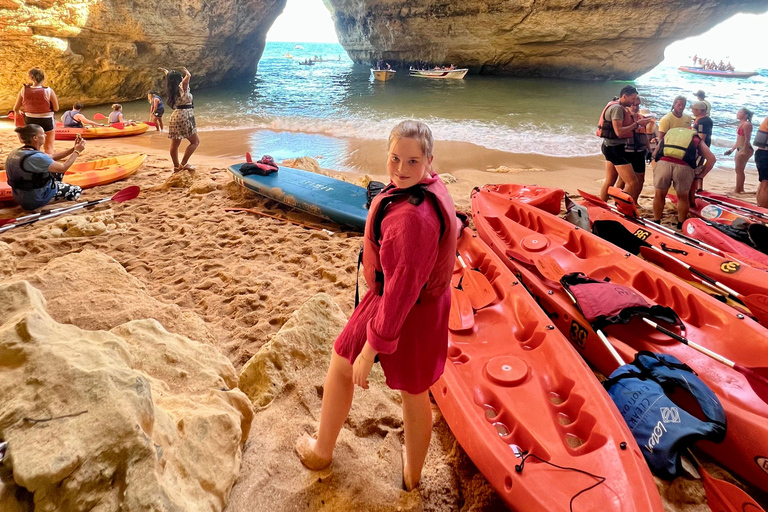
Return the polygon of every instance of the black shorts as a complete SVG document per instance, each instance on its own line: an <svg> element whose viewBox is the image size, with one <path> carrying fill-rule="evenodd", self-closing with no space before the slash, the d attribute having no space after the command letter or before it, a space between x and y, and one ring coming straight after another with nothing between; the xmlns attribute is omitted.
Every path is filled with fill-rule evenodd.
<svg viewBox="0 0 768 512"><path fill-rule="evenodd" d="M630 162L627 158L625 151L625 144L611 146L604 144L602 146L602 152L605 157L606 161L607 161L615 165L630 165Z"/></svg>
<svg viewBox="0 0 768 512"><path fill-rule="evenodd" d="M758 172L759 181L764 181L768 180L768 150L759 149L755 151L754 157Z"/></svg>
<svg viewBox="0 0 768 512"><path fill-rule="evenodd" d="M153 113L154 117L158 118L162 118L162 117L164 114L164 108L160 108L162 109L158 109Z"/></svg>
<svg viewBox="0 0 768 512"><path fill-rule="evenodd" d="M46 118L27 117L25 114L24 119L26 125L33 124L39 125L43 128L44 132L49 132L54 130L55 126L54 119L50 117Z"/></svg>
<svg viewBox="0 0 768 512"><path fill-rule="evenodd" d="M640 152L625 152L626 158L631 164L635 173L637 174L646 173L645 151Z"/></svg>

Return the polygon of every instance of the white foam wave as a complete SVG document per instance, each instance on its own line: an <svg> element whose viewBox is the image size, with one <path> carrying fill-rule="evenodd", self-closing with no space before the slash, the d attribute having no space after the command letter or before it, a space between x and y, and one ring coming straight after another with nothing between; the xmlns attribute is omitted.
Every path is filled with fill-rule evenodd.
<svg viewBox="0 0 768 512"><path fill-rule="evenodd" d="M467 142L491 149L517 153L564 157L592 156L600 153L600 141L594 135L563 127L556 128L548 125L521 124L515 127L478 121L457 121L442 119L427 119L436 140ZM284 117L269 119L243 119L243 124L223 126L203 126L200 130L226 130L248 128L321 134L336 137L358 138L372 140L386 140L393 126L403 118L387 118L378 116L364 119L352 117L344 119L330 119L299 117Z"/></svg>

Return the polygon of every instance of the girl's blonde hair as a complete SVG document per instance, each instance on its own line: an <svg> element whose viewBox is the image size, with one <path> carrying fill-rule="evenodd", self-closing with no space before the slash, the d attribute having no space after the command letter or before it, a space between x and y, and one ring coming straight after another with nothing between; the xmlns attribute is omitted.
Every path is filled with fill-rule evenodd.
<svg viewBox="0 0 768 512"><path fill-rule="evenodd" d="M390 149L396 141L402 138L414 139L420 143L423 154L429 159L432 155L434 142L432 133L428 125L422 122L413 120L405 120L396 125L391 132L388 141L388 146Z"/></svg>
<svg viewBox="0 0 768 512"><path fill-rule="evenodd" d="M112 110L117 111L122 109L122 105L117 103L112 105Z"/></svg>

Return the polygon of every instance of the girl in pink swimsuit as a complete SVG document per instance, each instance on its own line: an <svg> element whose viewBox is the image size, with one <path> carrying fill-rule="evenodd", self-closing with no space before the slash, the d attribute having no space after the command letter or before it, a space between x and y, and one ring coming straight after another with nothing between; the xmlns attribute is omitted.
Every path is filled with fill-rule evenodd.
<svg viewBox="0 0 768 512"><path fill-rule="evenodd" d="M744 193L745 175L745 169L749 159L753 156L754 150L751 144L752 126L751 120L754 113L746 108L742 108L737 113L737 118L740 122L737 132L737 140L733 147L723 153L727 156L736 151L735 161L736 183L733 193Z"/></svg>

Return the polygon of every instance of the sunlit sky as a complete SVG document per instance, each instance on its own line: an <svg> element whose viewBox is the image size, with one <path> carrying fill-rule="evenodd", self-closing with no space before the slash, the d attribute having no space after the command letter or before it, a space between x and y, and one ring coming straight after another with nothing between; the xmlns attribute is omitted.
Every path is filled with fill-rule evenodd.
<svg viewBox="0 0 768 512"><path fill-rule="evenodd" d="M759 15L738 14L718 25L705 34L673 43L666 49L666 58L672 65L688 65L693 54L715 60L730 60L738 69L768 68L768 54L765 50L764 34L768 27L768 13ZM322 0L288 0L285 9L272 26L267 36L267 41L302 42L338 42L330 13Z"/></svg>

